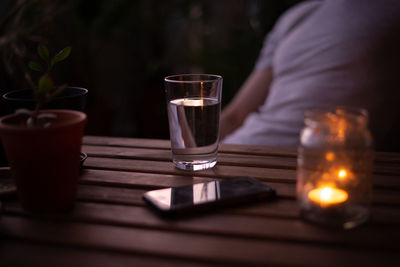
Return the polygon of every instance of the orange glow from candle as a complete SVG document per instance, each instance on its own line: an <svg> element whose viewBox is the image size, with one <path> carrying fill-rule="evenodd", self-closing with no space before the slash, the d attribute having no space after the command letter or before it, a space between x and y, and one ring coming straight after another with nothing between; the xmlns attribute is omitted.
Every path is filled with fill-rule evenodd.
<svg viewBox="0 0 400 267"><path fill-rule="evenodd" d="M347 171L345 169L341 169L340 171L339 169L338 176L339 178L343 179L347 177Z"/></svg>
<svg viewBox="0 0 400 267"><path fill-rule="evenodd" d="M200 95L202 103L201 108L202 112L204 108L203 101L203 88L204 90L203 85L203 81L200 82L201 86L201 93L200 91L201 95L201 97Z"/></svg>
<svg viewBox="0 0 400 267"><path fill-rule="evenodd" d="M344 202L348 199L348 195L346 191L330 186L324 186L311 190L308 194L308 198L314 202L321 205L322 206L327 206L335 204L339 204Z"/></svg>
<svg viewBox="0 0 400 267"><path fill-rule="evenodd" d="M335 157L335 154L333 152L330 152L326 153L325 157L327 161L333 161Z"/></svg>

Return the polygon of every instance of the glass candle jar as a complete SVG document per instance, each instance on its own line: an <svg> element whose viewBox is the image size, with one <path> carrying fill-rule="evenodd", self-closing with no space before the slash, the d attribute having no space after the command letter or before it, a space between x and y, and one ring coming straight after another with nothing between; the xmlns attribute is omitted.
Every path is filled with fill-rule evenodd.
<svg viewBox="0 0 400 267"><path fill-rule="evenodd" d="M354 227L368 220L372 189L371 175L373 164L372 138L368 128L368 114L366 110L339 107L325 110L310 110L305 113L305 126L300 135L300 144L298 154L297 181L297 196L303 218L310 221L327 225L349 229Z"/></svg>

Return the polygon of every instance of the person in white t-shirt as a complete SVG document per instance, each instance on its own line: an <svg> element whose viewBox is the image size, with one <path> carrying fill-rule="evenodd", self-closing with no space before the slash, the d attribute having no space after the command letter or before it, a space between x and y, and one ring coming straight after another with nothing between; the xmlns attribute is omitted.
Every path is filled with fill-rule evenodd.
<svg viewBox="0 0 400 267"><path fill-rule="evenodd" d="M266 38L258 60L253 71L229 105L222 111L220 129L222 142L244 144L282 146L294 146L298 144L300 132L303 126L304 111L310 108L340 106L360 107L368 110L370 114L370 128L374 138L375 148L380 151L400 150L400 1L396 0L314 0L300 3L283 14Z"/></svg>

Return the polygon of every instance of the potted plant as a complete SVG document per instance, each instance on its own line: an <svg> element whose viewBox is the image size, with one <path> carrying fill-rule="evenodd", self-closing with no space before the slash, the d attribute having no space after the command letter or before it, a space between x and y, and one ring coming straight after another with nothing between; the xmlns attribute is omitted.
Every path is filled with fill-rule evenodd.
<svg viewBox="0 0 400 267"><path fill-rule="evenodd" d="M79 173L80 152L84 128L87 118L85 113L79 111L58 109L42 110L41 108L64 90L66 85L56 87L51 76L50 72L55 64L67 58L71 51L71 47L66 47L51 58L48 49L42 45L38 45L38 54L45 61L46 65L31 61L28 66L34 70L43 72L36 85L29 79L36 102L35 110L20 110L15 113L0 118L0 134L11 169L12 174L16 182L18 195L24 209L35 212L42 212L63 211L72 208L75 198Z"/></svg>
<svg viewBox="0 0 400 267"><path fill-rule="evenodd" d="M34 85L30 76L30 75L25 74L27 81L31 84L31 89L13 90L3 95L3 99L6 102L9 113L13 113L19 109L34 109L38 108L53 109L71 109L81 111L83 111L86 103L86 97L88 90L84 88L76 87L69 87L66 85L62 85L55 90L49 89L46 87L54 88L53 82L50 76L50 72L56 63L61 61L68 57L71 51L71 47L67 47L62 50L52 58L50 58L48 50L45 46L39 45L37 50L39 55L43 60L45 64L44 65L38 62L31 61L27 64L31 70L37 71L43 73L39 81L39 86Z"/></svg>

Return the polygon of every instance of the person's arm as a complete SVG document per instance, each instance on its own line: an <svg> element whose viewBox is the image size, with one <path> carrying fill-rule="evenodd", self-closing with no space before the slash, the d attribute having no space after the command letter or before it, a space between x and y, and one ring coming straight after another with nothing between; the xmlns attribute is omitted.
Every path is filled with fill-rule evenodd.
<svg viewBox="0 0 400 267"><path fill-rule="evenodd" d="M220 138L223 138L238 128L243 122L247 116L249 114L256 111L265 101L268 95L270 85L272 81L272 68L268 68L263 70L253 71L233 99L224 109L221 114L220 125Z"/></svg>

